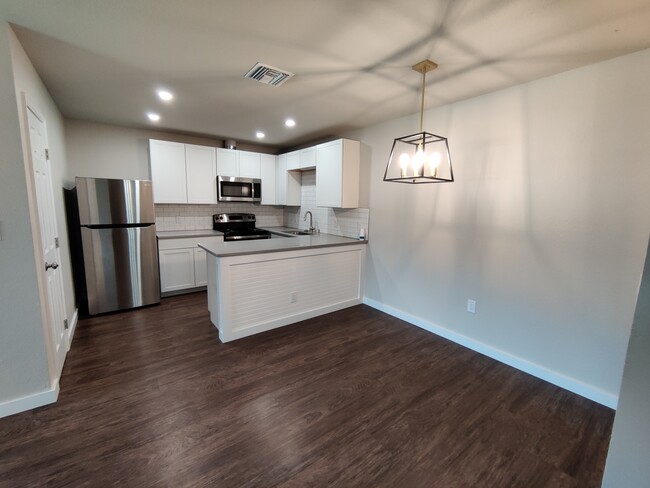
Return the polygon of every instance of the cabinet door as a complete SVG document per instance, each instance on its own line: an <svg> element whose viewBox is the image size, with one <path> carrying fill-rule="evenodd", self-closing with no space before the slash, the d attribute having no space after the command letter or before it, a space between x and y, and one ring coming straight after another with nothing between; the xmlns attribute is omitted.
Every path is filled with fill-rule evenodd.
<svg viewBox="0 0 650 488"><path fill-rule="evenodd" d="M281 205L286 205L287 178L286 162L287 156L286 154L282 154L278 156L277 175L277 203Z"/></svg>
<svg viewBox="0 0 650 488"><path fill-rule="evenodd" d="M187 198L187 203L206 204L210 204L217 203L216 180L216 168L215 149L210 147L193 145L185 145L186 155Z"/></svg>
<svg viewBox="0 0 650 488"><path fill-rule="evenodd" d="M341 202L342 178L343 173L342 168L342 141L338 140L323 144L317 146L316 192L317 206L332 207L341 207Z"/></svg>
<svg viewBox="0 0 650 488"><path fill-rule="evenodd" d="M195 287L194 248L188 248L184 249L159 250L161 289L162 293L185 289Z"/></svg>
<svg viewBox="0 0 650 488"><path fill-rule="evenodd" d="M295 170L293 171L287 171L286 186L287 184L286 195L286 200L285 204L288 206L301 206L302 190L302 175L300 171Z"/></svg>
<svg viewBox="0 0 650 488"><path fill-rule="evenodd" d="M317 206L340 208L358 208L359 204L360 156L360 142L346 139L342 139L317 146L316 192Z"/></svg>
<svg viewBox="0 0 650 488"><path fill-rule="evenodd" d="M300 164L300 169L314 169L316 166L316 147L311 147L303 149L299 150Z"/></svg>
<svg viewBox="0 0 650 488"><path fill-rule="evenodd" d="M277 205L276 176L277 156L266 154L261 154L261 164L262 196L261 205Z"/></svg>
<svg viewBox="0 0 650 488"><path fill-rule="evenodd" d="M230 149L221 148L217 148L217 152L216 156L217 162L217 176L230 176L235 177L239 176L239 151Z"/></svg>
<svg viewBox="0 0 650 488"><path fill-rule="evenodd" d="M292 151L294 152L286 153L287 161L287 170L296 170L300 169L300 151Z"/></svg>
<svg viewBox="0 0 650 488"><path fill-rule="evenodd" d="M261 154L252 152L241 151L239 154L239 176L247 178L255 178L259 179L261 176L260 161L261 163Z"/></svg>
<svg viewBox="0 0 650 488"><path fill-rule="evenodd" d="M207 255L206 251L198 247L194 249L194 268L195 284L197 287L202 286L207 286Z"/></svg>
<svg viewBox="0 0 650 488"><path fill-rule="evenodd" d="M185 145L180 143L156 140L149 140L149 146L151 173L151 177L153 184L153 194L155 203L187 203L186 173L185 170Z"/></svg>

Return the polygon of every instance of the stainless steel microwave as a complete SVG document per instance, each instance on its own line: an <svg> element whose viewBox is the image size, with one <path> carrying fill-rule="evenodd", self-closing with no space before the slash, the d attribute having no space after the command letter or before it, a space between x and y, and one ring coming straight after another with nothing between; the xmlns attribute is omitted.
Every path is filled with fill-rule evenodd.
<svg viewBox="0 0 650 488"><path fill-rule="evenodd" d="M261 202L262 193L261 192L261 179L221 176L217 176L218 201L231 202Z"/></svg>

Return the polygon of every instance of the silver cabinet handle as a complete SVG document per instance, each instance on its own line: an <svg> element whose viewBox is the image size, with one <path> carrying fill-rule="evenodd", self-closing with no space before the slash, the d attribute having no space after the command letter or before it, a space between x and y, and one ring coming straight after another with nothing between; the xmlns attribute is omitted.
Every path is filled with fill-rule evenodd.
<svg viewBox="0 0 650 488"><path fill-rule="evenodd" d="M45 269L46 271L51 268L54 269L56 269L60 266L56 262L50 263L45 262Z"/></svg>

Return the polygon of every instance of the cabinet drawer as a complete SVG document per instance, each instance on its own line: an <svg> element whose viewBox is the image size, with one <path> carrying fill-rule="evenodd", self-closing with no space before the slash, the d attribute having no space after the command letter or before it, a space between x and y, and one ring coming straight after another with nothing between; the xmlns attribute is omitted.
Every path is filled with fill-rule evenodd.
<svg viewBox="0 0 650 488"><path fill-rule="evenodd" d="M207 245L210 244L217 244L224 241L222 236L203 236L199 237L191 237L167 239L158 239L158 246L160 250L193 248L197 247L199 242Z"/></svg>

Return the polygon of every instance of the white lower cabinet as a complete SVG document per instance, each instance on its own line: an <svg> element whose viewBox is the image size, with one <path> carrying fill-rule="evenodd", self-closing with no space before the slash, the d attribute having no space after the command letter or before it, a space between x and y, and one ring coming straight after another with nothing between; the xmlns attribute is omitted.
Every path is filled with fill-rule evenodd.
<svg viewBox="0 0 650 488"><path fill-rule="evenodd" d="M206 251L200 248L194 248L194 270L195 286L207 286L207 255Z"/></svg>
<svg viewBox="0 0 650 488"><path fill-rule="evenodd" d="M223 237L187 237L158 240L161 294L174 294L183 290L191 291L196 288L207 286L207 261L206 252L197 246L199 242L206 244L215 244L223 241Z"/></svg>
<svg viewBox="0 0 650 488"><path fill-rule="evenodd" d="M172 292L183 289L195 287L195 276L194 253L192 248L182 249L159 250L160 267L161 293Z"/></svg>

